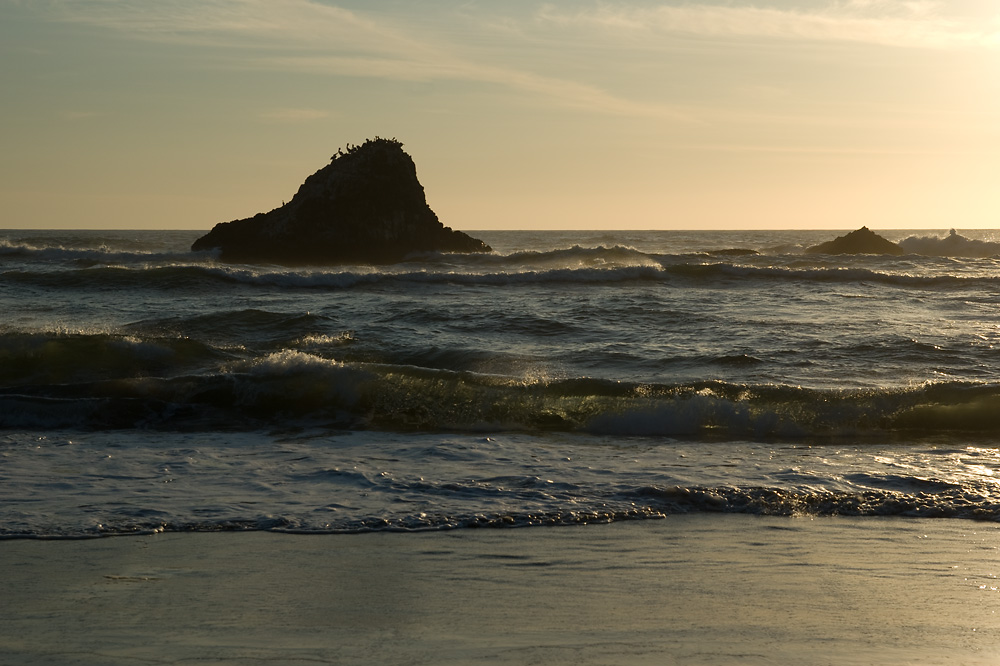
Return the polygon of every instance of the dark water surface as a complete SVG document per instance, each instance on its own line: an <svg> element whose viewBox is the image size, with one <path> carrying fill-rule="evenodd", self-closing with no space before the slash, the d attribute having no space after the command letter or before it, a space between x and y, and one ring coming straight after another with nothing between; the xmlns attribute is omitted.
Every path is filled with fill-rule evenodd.
<svg viewBox="0 0 1000 666"><path fill-rule="evenodd" d="M391 267L295 268L219 264L211 254L187 251L200 232L0 231L0 536L78 536L170 530L253 529L343 531L580 523L652 518L683 511L939 516L996 520L1000 424L1000 245L990 232L882 232L912 253L899 257L805 255L802 250L838 232L473 232L497 250L491 255L428 255Z"/></svg>

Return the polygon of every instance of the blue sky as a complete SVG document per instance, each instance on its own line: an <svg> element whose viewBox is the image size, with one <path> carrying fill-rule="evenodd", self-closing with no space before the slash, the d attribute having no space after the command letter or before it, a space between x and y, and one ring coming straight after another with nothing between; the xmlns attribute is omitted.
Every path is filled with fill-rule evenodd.
<svg viewBox="0 0 1000 666"><path fill-rule="evenodd" d="M340 147L377 135L398 138L413 157L430 204L444 223L460 229L619 228L990 228L1000 221L1000 4L980 0L934 1L863 0L741 2L519 2L331 2L315 0L0 0L0 84L4 89L0 162L0 226L8 228L202 228L279 206Z"/></svg>

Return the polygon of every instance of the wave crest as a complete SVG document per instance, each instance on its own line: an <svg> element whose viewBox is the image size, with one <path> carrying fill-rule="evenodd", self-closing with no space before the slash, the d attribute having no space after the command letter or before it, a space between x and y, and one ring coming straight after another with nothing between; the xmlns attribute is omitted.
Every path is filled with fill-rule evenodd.
<svg viewBox="0 0 1000 666"><path fill-rule="evenodd" d="M0 338L1 371L0 427L49 426L253 429L279 423L309 422L333 427L407 431L510 432L561 431L616 436L674 437L719 440L747 438L883 438L897 432L920 437L953 432L1000 434L995 415L1000 406L1000 385L961 382L930 384L904 389L824 390L778 385L749 385L710 381L681 384L642 384L591 378L539 379L392 364L344 362L311 352L309 347L285 348L252 357L184 339L139 340L107 335L38 336L23 334Z"/></svg>
<svg viewBox="0 0 1000 666"><path fill-rule="evenodd" d="M987 258L1000 256L1000 243L967 238L958 234L953 228L947 237L927 236L911 236L897 243L908 253L928 256L947 257Z"/></svg>

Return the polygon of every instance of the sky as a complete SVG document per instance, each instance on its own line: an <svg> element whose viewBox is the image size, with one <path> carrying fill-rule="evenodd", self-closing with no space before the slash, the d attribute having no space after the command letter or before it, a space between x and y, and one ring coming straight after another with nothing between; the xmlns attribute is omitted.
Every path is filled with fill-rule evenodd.
<svg viewBox="0 0 1000 666"><path fill-rule="evenodd" d="M460 229L840 229L994 228L1000 226L1000 4L993 0L877 0L553 1L365 0L0 0L0 228L204 229L280 206L340 148L377 136L398 139L413 158L429 204L444 224Z"/></svg>

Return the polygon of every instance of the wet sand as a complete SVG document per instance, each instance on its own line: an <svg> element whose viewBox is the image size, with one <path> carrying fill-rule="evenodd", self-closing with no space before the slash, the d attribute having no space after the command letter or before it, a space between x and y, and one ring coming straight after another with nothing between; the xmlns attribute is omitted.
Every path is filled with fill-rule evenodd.
<svg viewBox="0 0 1000 666"><path fill-rule="evenodd" d="M311 536L265 533L164 534L79 541L0 540L0 664L574 664L1000 664L1000 525L954 520L859 518L782 518L698 514L651 521L579 527Z"/></svg>

